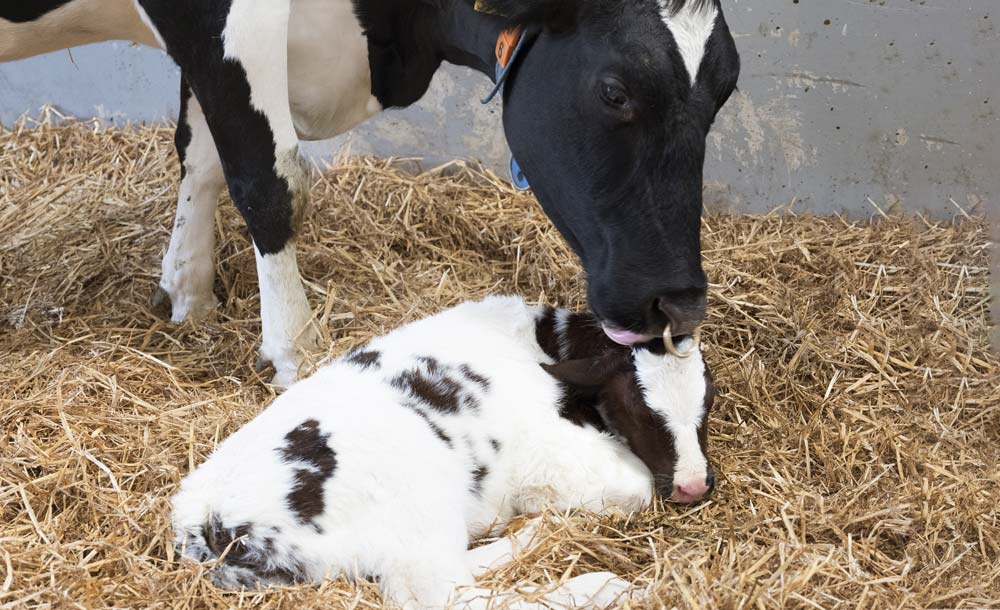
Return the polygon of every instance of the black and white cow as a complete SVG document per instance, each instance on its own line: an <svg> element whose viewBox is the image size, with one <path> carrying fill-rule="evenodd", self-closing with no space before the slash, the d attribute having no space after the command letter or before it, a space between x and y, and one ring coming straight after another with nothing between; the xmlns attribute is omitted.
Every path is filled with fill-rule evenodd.
<svg viewBox="0 0 1000 610"><path fill-rule="evenodd" d="M593 316L531 305L516 297L494 297L466 303L397 329L334 361L286 391L252 421L225 440L209 458L184 479L172 502L175 543L181 556L212 562L215 583L229 587L315 582L330 576L374 577L389 600L405 608L487 608L492 592L466 588L455 596L455 586L472 586L476 574L510 560L513 550L509 539L468 551L470 540L505 528L515 517L547 510L637 511L650 502L654 492L678 502L695 502L711 491L715 479L706 455L706 428L715 395L710 374L693 339L681 341L687 357L666 354L661 342L630 349L611 342ZM605 605L629 586L613 575L595 574L571 579L547 601L569 605ZM513 607L542 610L542 605L521 603Z"/></svg>
<svg viewBox="0 0 1000 610"><path fill-rule="evenodd" d="M298 140L327 138L343 132L385 108L411 105L423 95L442 60L470 67L494 78L505 78L503 120L508 142L543 208L583 262L589 280L588 299L610 338L628 346L660 335L669 326L673 336L689 335L704 317L707 282L701 266L699 235L705 138L716 114L734 90L739 70L739 56L717 0L119 0L0 0L0 62L106 39L126 39L163 48L182 67L181 111L175 140L183 168L176 218L156 300L171 303L174 322L213 309L213 213L221 190L226 186L249 228L255 247L261 297L262 360L274 364L278 384L293 381L305 347L314 343L310 309L297 267L294 236L306 208L308 178L298 151Z"/></svg>

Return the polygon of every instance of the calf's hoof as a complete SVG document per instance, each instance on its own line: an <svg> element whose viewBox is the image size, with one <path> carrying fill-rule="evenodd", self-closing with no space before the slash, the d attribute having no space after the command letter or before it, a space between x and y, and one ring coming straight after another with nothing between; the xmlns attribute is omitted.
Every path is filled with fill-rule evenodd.
<svg viewBox="0 0 1000 610"><path fill-rule="evenodd" d="M556 593L554 601L575 608L586 608L592 610L602 610L619 605L630 598L633 589L631 583L610 572L595 572L583 574L570 579Z"/></svg>
<svg viewBox="0 0 1000 610"><path fill-rule="evenodd" d="M282 366L276 365L274 361L261 354L257 358L254 367L255 372L259 374L263 374L269 369L274 369L274 374L269 384L282 389L286 389L298 380L298 365L287 362Z"/></svg>

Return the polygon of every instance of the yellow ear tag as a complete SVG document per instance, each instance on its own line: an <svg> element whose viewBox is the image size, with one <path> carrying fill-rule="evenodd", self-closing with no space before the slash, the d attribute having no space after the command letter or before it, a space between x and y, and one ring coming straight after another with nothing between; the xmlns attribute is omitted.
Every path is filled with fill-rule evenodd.
<svg viewBox="0 0 1000 610"><path fill-rule="evenodd" d="M489 14L499 15L500 14L491 7L483 0L475 0L474 6L474 10L478 12Z"/></svg>

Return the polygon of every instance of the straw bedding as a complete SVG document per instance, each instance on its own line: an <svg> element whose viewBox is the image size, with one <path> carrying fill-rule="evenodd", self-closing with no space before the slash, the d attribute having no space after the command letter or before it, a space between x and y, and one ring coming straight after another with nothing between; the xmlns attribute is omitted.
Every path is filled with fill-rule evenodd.
<svg viewBox="0 0 1000 610"><path fill-rule="evenodd" d="M628 518L575 515L553 519L545 543L526 559L490 577L497 583L551 582L589 569L609 569L653 587L647 608L1000 608L1000 361L988 352L988 229L980 219L962 218L952 223L879 217L871 223L781 215L754 218L708 215L703 226L705 265L713 284L705 342L721 393L710 423L710 448L722 479L712 500L693 507L664 505ZM181 478L223 438L255 415L274 395L252 368L260 331L254 260L245 229L231 205L224 201L217 216L217 291L223 304L208 321L173 326L149 306L172 221L177 174L169 129L101 130L89 123L49 124L23 121L0 139L0 608L364 608L380 604L375 587L337 582L272 591L235 593L214 590L198 567L177 562L170 547L168 500ZM413 176L376 159L350 159L316 173L308 219L299 242L301 266L331 354L338 354L381 332L468 298L513 291L552 303L582 305L583 280L579 266L534 202L485 172L461 165Z"/></svg>

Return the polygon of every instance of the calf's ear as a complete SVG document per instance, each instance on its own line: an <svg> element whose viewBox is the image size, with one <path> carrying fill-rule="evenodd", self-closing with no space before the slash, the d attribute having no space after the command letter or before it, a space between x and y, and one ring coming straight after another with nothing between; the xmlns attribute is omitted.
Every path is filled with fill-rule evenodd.
<svg viewBox="0 0 1000 610"><path fill-rule="evenodd" d="M552 364L541 364L542 368L556 379L572 386L583 387L596 387L604 385L614 374L620 371L625 363L619 356L613 354L602 357L569 360Z"/></svg>

